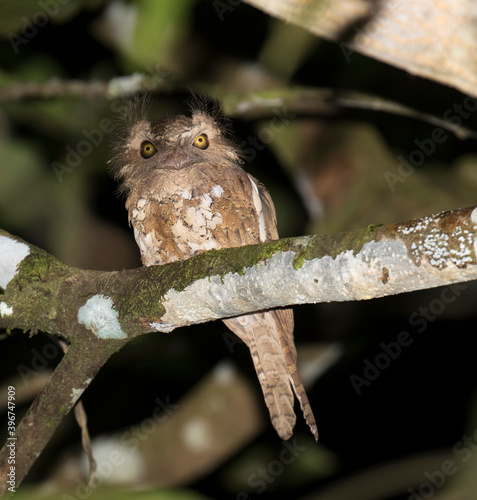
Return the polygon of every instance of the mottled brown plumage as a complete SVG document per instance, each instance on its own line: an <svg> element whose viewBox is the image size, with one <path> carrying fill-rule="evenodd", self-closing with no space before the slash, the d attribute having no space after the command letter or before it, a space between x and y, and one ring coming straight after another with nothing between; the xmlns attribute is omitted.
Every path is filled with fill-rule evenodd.
<svg viewBox="0 0 477 500"><path fill-rule="evenodd" d="M175 116L150 123L134 102L125 112L133 117L117 147L117 155L113 161L116 177L122 181L121 190L127 194L126 205L143 264L147 266L162 264L184 259L208 250L253 244L278 238L275 210L269 194L266 189L240 167L240 154L234 145L227 139L225 130L218 116L199 109L193 110L191 117ZM293 312L289 309L263 312L224 320L225 324L249 347L273 425L282 439L291 437L295 422L293 389L299 400L307 422L314 436L318 438L315 420L296 368L296 352L293 337Z"/></svg>

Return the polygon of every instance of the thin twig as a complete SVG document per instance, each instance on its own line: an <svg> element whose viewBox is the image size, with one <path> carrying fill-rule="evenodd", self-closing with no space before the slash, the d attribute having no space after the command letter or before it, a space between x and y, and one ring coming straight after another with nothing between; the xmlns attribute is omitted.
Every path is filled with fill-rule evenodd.
<svg viewBox="0 0 477 500"><path fill-rule="evenodd" d="M77 422L81 430L82 438L82 445L88 459L90 473L89 478L88 484L91 485L93 484L96 474L97 465L93 455L92 446L87 424L87 416L82 400L79 400L76 405L74 409L74 414Z"/></svg>
<svg viewBox="0 0 477 500"><path fill-rule="evenodd" d="M477 138L477 132L473 130L440 117L414 109L404 105L381 97L353 91L340 91L324 88L280 88L269 90L259 90L242 94L222 91L203 82L197 82L194 87L212 95L219 101L228 115L245 119L255 119L267 116L278 107L286 107L289 113L311 116L335 116L344 110L353 108L388 113L409 118L440 127L451 132L461 139ZM84 98L89 99L100 97L111 99L126 97L135 93L147 91L156 92L186 92L192 86L171 79L168 75L135 73L127 76L113 78L108 82L52 79L44 82L16 82L0 87L0 101L8 102L29 99L48 99L66 97Z"/></svg>

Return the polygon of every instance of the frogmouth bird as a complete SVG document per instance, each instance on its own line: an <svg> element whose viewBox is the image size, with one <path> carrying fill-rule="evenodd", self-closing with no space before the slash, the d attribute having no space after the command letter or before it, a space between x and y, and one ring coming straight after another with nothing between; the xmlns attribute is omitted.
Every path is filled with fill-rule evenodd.
<svg viewBox="0 0 477 500"><path fill-rule="evenodd" d="M178 115L149 122L147 106L134 99L125 109L127 125L116 147L117 153L111 162L115 177L122 182L120 189L126 196L126 206L144 266L160 265L189 258L207 250L235 247L278 239L275 209L267 189L243 169L240 151L230 138L224 119L216 109L208 111L206 105L195 105L191 110L191 116ZM313 413L297 370L297 356L293 335L293 313L291 309L278 309L225 319L223 323L248 346L270 415L273 426L282 440L290 438L295 424L294 399L295 393L314 438L319 439Z"/></svg>

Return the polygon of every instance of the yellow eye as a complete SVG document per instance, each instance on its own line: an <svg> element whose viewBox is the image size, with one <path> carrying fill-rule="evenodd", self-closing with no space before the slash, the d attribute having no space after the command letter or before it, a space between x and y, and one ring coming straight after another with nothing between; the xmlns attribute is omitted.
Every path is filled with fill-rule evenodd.
<svg viewBox="0 0 477 500"><path fill-rule="evenodd" d="M209 146L209 143L208 138L206 134L199 134L201 135L197 136L193 142L193 145L198 148L204 150Z"/></svg>
<svg viewBox="0 0 477 500"><path fill-rule="evenodd" d="M140 148L140 152L142 157L146 159L148 159L152 157L157 151L156 147L149 141L143 141Z"/></svg>

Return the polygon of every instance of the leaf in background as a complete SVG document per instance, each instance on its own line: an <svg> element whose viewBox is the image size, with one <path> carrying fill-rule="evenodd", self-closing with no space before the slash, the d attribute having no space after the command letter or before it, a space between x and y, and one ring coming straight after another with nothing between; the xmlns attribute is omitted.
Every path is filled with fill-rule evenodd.
<svg viewBox="0 0 477 500"><path fill-rule="evenodd" d="M189 31L191 20L191 10L196 0L177 0L173 2L168 2L149 0L138 0L133 3L126 3L122 0L115 0L109 4L102 19L95 25L95 33L102 41L107 43L122 55L127 70L147 69L151 72L157 72L159 68L167 67L174 62L174 56L179 42L183 40Z"/></svg>
<svg viewBox="0 0 477 500"><path fill-rule="evenodd" d="M0 4L0 36L9 38L15 33L28 39L32 38L36 33L40 29L49 22L53 22L59 24L67 22L71 19L84 8L94 8L102 4L106 0L71 0L66 2L55 0L3 0Z"/></svg>

